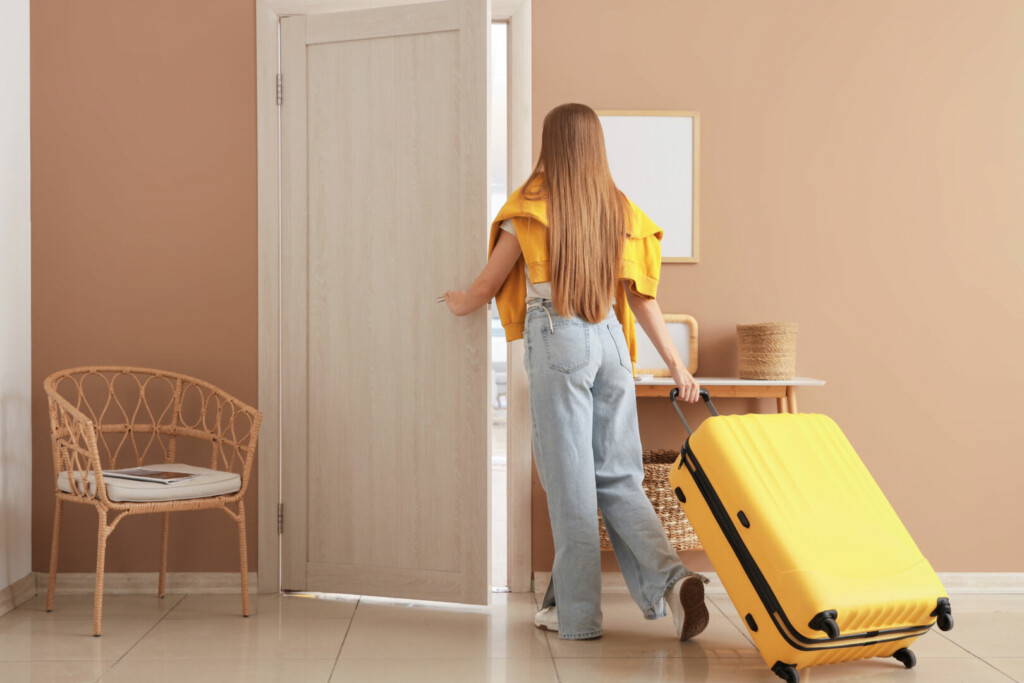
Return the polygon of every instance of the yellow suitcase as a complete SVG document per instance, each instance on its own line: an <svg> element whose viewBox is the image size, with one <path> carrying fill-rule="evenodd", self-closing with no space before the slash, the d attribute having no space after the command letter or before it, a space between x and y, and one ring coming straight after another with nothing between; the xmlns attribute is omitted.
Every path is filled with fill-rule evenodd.
<svg viewBox="0 0 1024 683"><path fill-rule="evenodd" d="M934 625L949 631L953 623L948 595L935 573L839 427L827 416L815 414L756 414L719 416L706 392L701 395L712 414L687 439L668 479L766 664L781 678L792 683L799 681L801 668L872 657L894 657L908 669L917 662L909 646ZM672 390L670 400L689 434L690 429Z"/></svg>

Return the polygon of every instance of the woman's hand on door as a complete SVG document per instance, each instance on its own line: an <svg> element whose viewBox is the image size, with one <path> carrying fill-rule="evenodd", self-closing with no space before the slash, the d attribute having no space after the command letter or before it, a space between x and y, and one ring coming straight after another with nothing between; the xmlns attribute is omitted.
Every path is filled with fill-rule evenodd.
<svg viewBox="0 0 1024 683"><path fill-rule="evenodd" d="M442 299L447 305L450 312L457 316L462 316L467 314L477 307L472 305L468 293L464 291L451 290L444 293Z"/></svg>
<svg viewBox="0 0 1024 683"><path fill-rule="evenodd" d="M461 316L471 313L492 299L504 283L509 273L521 255L521 251L518 240L512 233L500 230L500 234L488 261L480 273L466 291L453 290L447 291L437 299L446 303L449 309L454 315Z"/></svg>

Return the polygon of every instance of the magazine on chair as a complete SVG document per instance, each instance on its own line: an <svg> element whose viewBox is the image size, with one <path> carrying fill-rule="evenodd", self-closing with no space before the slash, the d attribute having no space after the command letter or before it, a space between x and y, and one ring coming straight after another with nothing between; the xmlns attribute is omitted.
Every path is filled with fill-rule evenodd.
<svg viewBox="0 0 1024 683"><path fill-rule="evenodd" d="M119 478L166 484L172 484L191 479L197 476L193 473L164 470L156 467L139 467L126 469L104 470L103 477Z"/></svg>

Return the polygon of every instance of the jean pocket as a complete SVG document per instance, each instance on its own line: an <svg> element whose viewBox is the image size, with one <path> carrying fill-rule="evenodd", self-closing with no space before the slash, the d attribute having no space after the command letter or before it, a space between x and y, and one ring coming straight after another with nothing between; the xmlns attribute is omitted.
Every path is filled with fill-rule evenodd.
<svg viewBox="0 0 1024 683"><path fill-rule="evenodd" d="M621 325L611 325L606 328L611 336L613 344L616 350L621 367L626 370L632 375L633 371L632 362Z"/></svg>
<svg viewBox="0 0 1024 683"><path fill-rule="evenodd" d="M550 369L566 374L574 372L584 367L589 363L590 355L590 328L582 324L573 322L564 322L556 325L552 328L547 325L542 326L542 335L547 359Z"/></svg>

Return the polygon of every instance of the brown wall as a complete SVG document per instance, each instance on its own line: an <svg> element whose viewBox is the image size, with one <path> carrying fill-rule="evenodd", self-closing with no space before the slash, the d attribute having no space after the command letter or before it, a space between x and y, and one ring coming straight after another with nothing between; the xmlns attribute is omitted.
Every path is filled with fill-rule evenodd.
<svg viewBox="0 0 1024 683"><path fill-rule="evenodd" d="M831 414L844 428L928 557L940 571L1024 571L1019 500L1024 468L1020 388L1024 384L1022 267L1024 210L1024 5L1016 0L809 2L798 0L651 0L629 3L612 0L544 0L534 4L534 117L537 142L544 113L561 102L580 101L600 109L696 109L702 116L701 263L665 265L659 298L665 311L693 313L701 325L700 374L718 375L735 373L734 323L784 319L801 323L798 371L829 380L828 386L801 393L800 409ZM640 413L645 446L677 446L681 436L668 406L645 401ZM549 571L552 556L542 501L535 509L535 569ZM769 410L769 403L722 402L727 411Z"/></svg>
<svg viewBox="0 0 1024 683"><path fill-rule="evenodd" d="M165 368L199 376L254 404L257 392L257 272L254 13L252 0L104 0L85 3L74 0L33 0L31 5L33 426L33 567L46 569L53 499L53 479L42 378L54 370L79 364L127 364ZM237 571L237 528L220 511L176 514L171 531L171 571ZM157 567L159 527L156 516L127 519L112 536L107 563L108 571L154 571ZM90 508L74 505L65 514L61 571L90 571L94 568L96 517ZM250 567L256 568L255 485L250 488Z"/></svg>

